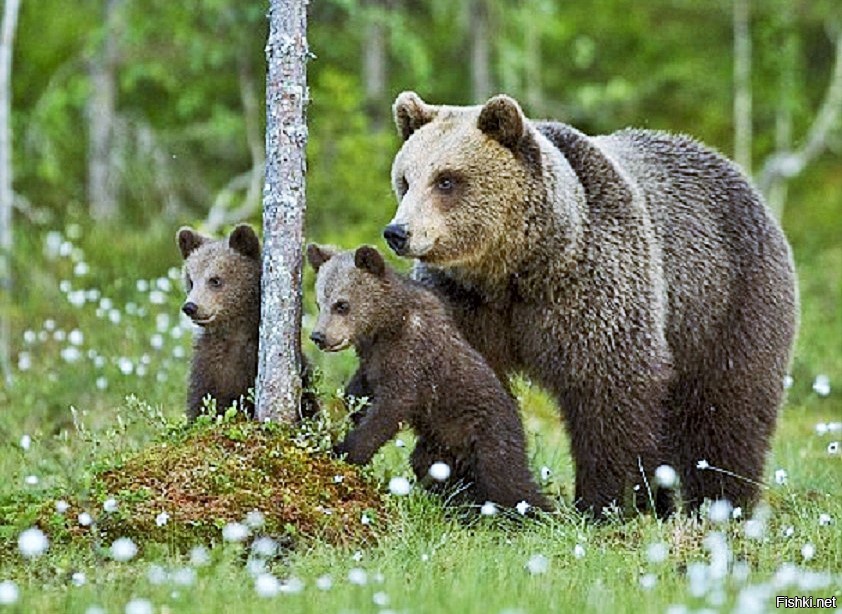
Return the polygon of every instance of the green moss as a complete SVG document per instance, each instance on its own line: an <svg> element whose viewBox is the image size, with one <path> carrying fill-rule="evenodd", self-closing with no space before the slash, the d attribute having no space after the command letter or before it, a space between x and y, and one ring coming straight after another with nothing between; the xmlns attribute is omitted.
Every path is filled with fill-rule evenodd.
<svg viewBox="0 0 842 614"><path fill-rule="evenodd" d="M2 502L20 512L27 507L26 522L42 527L54 542L92 538L105 546L118 537L131 537L141 546L149 542L167 544L179 549L221 540L221 528L229 522L241 522L249 512L260 511L265 521L259 533L279 538L285 543L316 538L337 545L360 543L372 538L386 516L383 501L375 485L355 468L328 456L313 440L294 428L238 420L226 420L214 425L203 424L173 433L116 466L99 469L93 474L89 501L67 500L71 507L63 514L56 513L55 500ZM95 527L84 527L78 524L78 514L88 510L95 518ZM117 501L117 511L104 512L103 503L111 497ZM160 526L156 520L163 511L169 516ZM363 514L379 521L362 524Z"/></svg>

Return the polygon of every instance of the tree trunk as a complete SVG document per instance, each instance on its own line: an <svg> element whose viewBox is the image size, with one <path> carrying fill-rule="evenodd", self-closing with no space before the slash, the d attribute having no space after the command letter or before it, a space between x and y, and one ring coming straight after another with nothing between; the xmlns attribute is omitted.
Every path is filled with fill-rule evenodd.
<svg viewBox="0 0 842 614"><path fill-rule="evenodd" d="M542 24L540 20L546 17L541 12L540 6L532 6L538 3L532 3L528 4L527 9L535 12L531 15L527 15L524 21L524 69L526 100L530 115L535 116L544 114L544 99L541 78L542 59L541 42Z"/></svg>
<svg viewBox="0 0 842 614"><path fill-rule="evenodd" d="M0 305L0 368L7 384L11 382L12 373L10 361L10 333L9 314L7 308L12 289L11 256L13 243L12 228L13 195L12 186L12 169L11 90L12 51L19 9L19 0L6 0L4 10L0 40L0 287L3 299Z"/></svg>
<svg viewBox="0 0 842 614"><path fill-rule="evenodd" d="M468 25L470 33L471 55L471 78L473 103L484 103L491 94L492 87L490 73L489 14L488 0L471 0L468 18Z"/></svg>
<svg viewBox="0 0 842 614"><path fill-rule="evenodd" d="M107 0L105 6L104 25L102 29L102 39L89 64L90 92L87 104L87 114L89 134L88 153L88 180L87 189L91 215L97 219L113 218L117 213L117 182L114 173L114 133L116 106L116 69L118 57L117 32L118 13L123 0Z"/></svg>
<svg viewBox="0 0 842 614"><path fill-rule="evenodd" d="M306 64L308 57L306 0L270 0L269 18L270 26L266 52L268 64L266 99L267 116L266 143L267 160L263 202L264 241L259 361L256 388L256 416L261 421L293 422L298 415L302 390L300 334L301 310L301 284L305 198L305 150L308 136L305 111L309 96L306 78Z"/></svg>
<svg viewBox="0 0 842 614"><path fill-rule="evenodd" d="M750 0L734 0L733 11L734 59L734 159L749 175L752 171L752 102L751 71Z"/></svg>
<svg viewBox="0 0 842 614"><path fill-rule="evenodd" d="M366 4L367 9L364 14L365 24L365 31L363 45L363 77L365 92L366 111L374 130L382 130L386 123L388 107L386 99L386 36L385 13L389 8L389 0L370 0Z"/></svg>

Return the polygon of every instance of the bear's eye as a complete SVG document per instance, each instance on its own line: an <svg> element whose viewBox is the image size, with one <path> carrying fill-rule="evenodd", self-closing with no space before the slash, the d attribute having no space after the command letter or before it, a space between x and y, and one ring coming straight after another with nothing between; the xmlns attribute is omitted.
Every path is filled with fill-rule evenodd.
<svg viewBox="0 0 842 614"><path fill-rule="evenodd" d="M222 280L218 277L215 276L208 279L208 285L212 288L220 288L222 285Z"/></svg>
<svg viewBox="0 0 842 614"><path fill-rule="evenodd" d="M193 282L191 278L187 276L185 283L188 292L192 291L193 287Z"/></svg>
<svg viewBox="0 0 842 614"><path fill-rule="evenodd" d="M339 315L347 315L350 310L350 306L348 302L344 300L336 301L332 306L332 313Z"/></svg>
<svg viewBox="0 0 842 614"><path fill-rule="evenodd" d="M443 174L437 178L435 186L438 191L444 193L448 193L452 192L456 184L455 180L451 175L447 174Z"/></svg>
<svg viewBox="0 0 842 614"><path fill-rule="evenodd" d="M402 198L408 190L409 186L408 182L405 176L401 176L398 181L397 190L398 196Z"/></svg>

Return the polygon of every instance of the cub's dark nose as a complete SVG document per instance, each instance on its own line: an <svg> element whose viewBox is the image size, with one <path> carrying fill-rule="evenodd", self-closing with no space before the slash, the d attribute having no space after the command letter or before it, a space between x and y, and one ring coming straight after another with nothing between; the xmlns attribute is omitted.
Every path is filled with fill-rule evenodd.
<svg viewBox="0 0 842 614"><path fill-rule="evenodd" d="M187 302L182 306L182 310L188 317L193 318L197 315L198 311L198 307L195 303L191 302Z"/></svg>
<svg viewBox="0 0 842 614"><path fill-rule="evenodd" d="M406 253L410 235L404 224L391 224L386 226L383 232L384 238L391 249L398 255L402 255Z"/></svg>
<svg viewBox="0 0 842 614"><path fill-rule="evenodd" d="M322 350L325 346L326 342L326 338L323 333L314 331L310 336L311 340Z"/></svg>

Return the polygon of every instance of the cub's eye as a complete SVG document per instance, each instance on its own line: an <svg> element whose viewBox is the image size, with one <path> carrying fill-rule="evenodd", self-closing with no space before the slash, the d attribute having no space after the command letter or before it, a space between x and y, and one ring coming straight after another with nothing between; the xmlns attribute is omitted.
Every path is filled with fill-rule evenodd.
<svg viewBox="0 0 842 614"><path fill-rule="evenodd" d="M212 288L220 288L222 285L222 280L218 277L215 276L208 279L208 285Z"/></svg>
<svg viewBox="0 0 842 614"><path fill-rule="evenodd" d="M408 182L405 176L401 176L398 181L397 188L398 196L403 197L408 190L409 186Z"/></svg>
<svg viewBox="0 0 842 614"><path fill-rule="evenodd" d="M334 303L331 309L334 314L341 315L347 315L350 310L350 306L348 302L343 300L341 300Z"/></svg>
<svg viewBox="0 0 842 614"><path fill-rule="evenodd" d="M436 181L435 187L439 191L443 193L448 193L452 192L455 186L455 180L452 176L448 175L441 175Z"/></svg>

